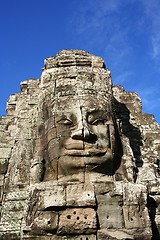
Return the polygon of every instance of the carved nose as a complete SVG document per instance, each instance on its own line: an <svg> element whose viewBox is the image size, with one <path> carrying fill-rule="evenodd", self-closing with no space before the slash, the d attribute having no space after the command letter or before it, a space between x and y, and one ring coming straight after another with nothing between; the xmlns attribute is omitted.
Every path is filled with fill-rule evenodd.
<svg viewBox="0 0 160 240"><path fill-rule="evenodd" d="M79 129L74 132L73 132L71 137L73 138L71 139L82 140L83 140L89 136L89 130L86 128L81 128L83 129Z"/></svg>
<svg viewBox="0 0 160 240"><path fill-rule="evenodd" d="M89 131L90 130L85 127L81 129L79 129L73 132L71 136L72 138L72 139L85 141L86 142L92 143L96 141L97 140L97 136Z"/></svg>

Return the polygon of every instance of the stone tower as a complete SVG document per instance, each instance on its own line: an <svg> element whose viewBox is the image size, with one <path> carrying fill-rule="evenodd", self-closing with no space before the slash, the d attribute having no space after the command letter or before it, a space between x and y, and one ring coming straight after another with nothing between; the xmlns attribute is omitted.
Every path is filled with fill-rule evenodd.
<svg viewBox="0 0 160 240"><path fill-rule="evenodd" d="M47 58L40 78L26 80L21 83L21 92L10 96L7 105L7 115L0 118L0 207L1 211L0 220L0 239L5 240L40 240L107 240L160 239L160 186L160 129L153 116L142 113L141 101L135 92L125 92L121 86L113 86L109 70L105 67L103 59L81 50L62 50L56 56Z"/></svg>

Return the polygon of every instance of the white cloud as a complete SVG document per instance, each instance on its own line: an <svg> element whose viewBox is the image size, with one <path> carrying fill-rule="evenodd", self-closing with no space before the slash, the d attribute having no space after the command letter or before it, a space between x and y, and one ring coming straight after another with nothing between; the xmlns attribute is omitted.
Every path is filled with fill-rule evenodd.
<svg viewBox="0 0 160 240"><path fill-rule="evenodd" d="M127 82L130 77L131 75L132 77L132 72L130 71L124 71L122 72L121 72L113 78L113 84L115 85L119 85L124 83Z"/></svg>
<svg viewBox="0 0 160 240"><path fill-rule="evenodd" d="M87 48L92 49L97 51L97 48L101 52L106 53L110 56L111 62L114 64L121 62L124 57L130 52L130 47L127 41L128 35L130 28L127 23L123 18L122 9L127 3L131 3L136 0L126 0L123 4L121 0L89 0L87 1L81 0L81 3L76 10L73 19L72 24L73 34L80 38L86 47Z"/></svg>
<svg viewBox="0 0 160 240"><path fill-rule="evenodd" d="M158 0L142 0L145 7L146 16L150 19L150 30L149 35L152 46L152 57L155 61L159 61L160 59L160 16L159 12L160 6L160 1Z"/></svg>
<svg viewBox="0 0 160 240"><path fill-rule="evenodd" d="M160 59L160 34L158 33L157 35L157 33L153 35L152 38L152 43L153 49L152 52L153 50L152 56L153 54L153 59L158 60Z"/></svg>
<svg viewBox="0 0 160 240"><path fill-rule="evenodd" d="M76 9L73 19L72 23L74 27L72 27L74 34L78 35L84 41L91 45L91 47L99 48L100 51L110 51L111 56L119 53L119 49L126 49L124 54L128 54L131 49L131 45L132 45L128 39L132 37L132 35L138 37L143 35L144 41L150 41L151 53L152 58L156 61L160 61L160 16L159 12L160 6L160 0L141 0L137 2L137 0L124 0L126 1L118 0L81 0L81 2ZM127 15L130 10L131 16Z"/></svg>
<svg viewBox="0 0 160 240"><path fill-rule="evenodd" d="M117 11L119 6L120 0L109 0L105 1L93 0L88 0L87 2L83 0L81 0L81 4L76 9L75 13L73 17L73 21L72 23L76 25L76 28L74 28L74 33L81 34L86 34L87 32L87 35L93 33L96 39L99 35L100 34L105 35L106 32L110 32L115 27L114 17L110 14L112 14Z"/></svg>

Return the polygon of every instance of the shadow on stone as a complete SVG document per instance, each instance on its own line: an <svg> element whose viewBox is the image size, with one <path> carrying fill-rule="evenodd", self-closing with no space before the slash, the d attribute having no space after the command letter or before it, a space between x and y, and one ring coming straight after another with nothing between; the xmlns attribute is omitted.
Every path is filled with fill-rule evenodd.
<svg viewBox="0 0 160 240"><path fill-rule="evenodd" d="M147 207L149 212L149 216L151 221L152 235L153 233L152 238L152 240L158 240L160 239L160 235L158 229L155 219L156 213L157 204L153 197L149 196L148 195L147 203Z"/></svg>
<svg viewBox="0 0 160 240"><path fill-rule="evenodd" d="M129 139L130 145L132 149L135 162L137 167L142 167L143 163L143 162L141 159L140 145L141 147L142 145L142 141L141 134L139 128L138 128L134 126L130 123L130 112L129 110L124 103L121 103L114 99L115 108L116 116L117 120L118 118L118 123L120 131L123 134Z"/></svg>

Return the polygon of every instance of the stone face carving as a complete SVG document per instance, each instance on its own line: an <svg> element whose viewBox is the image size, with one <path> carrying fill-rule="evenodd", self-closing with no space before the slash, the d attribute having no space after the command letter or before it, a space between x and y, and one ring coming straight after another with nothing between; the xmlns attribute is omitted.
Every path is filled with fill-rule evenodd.
<svg viewBox="0 0 160 240"><path fill-rule="evenodd" d="M81 178L85 171L90 173L90 171L109 175L113 175L114 166L117 165L115 156L117 156L116 148L115 127L111 110L111 102L107 102L103 97L97 99L95 94L91 96L85 94L79 98L70 95L68 98L64 97L60 97L54 101L54 105L50 109L54 108L54 120L52 115L45 117L45 125L50 120L50 126L47 126L47 131L45 128L43 131L42 139L46 139L45 150L47 156L44 156L45 167L44 178L45 181L53 179L61 180L63 177L66 182L66 176L69 179L77 178L79 173Z"/></svg>
<svg viewBox="0 0 160 240"><path fill-rule="evenodd" d="M62 50L54 57L47 58L40 79L30 79L21 83L21 92L10 96L7 105L7 116L0 118L0 192L1 212L0 239L41 239L45 240L58 239L88 240L119 239L159 239L160 223L160 214L159 210L160 194L159 184L160 178L159 162L160 142L160 130L152 115L142 113L140 100L136 93L126 92L119 86L112 86L110 71L106 68L102 59L84 51L76 50Z"/></svg>

